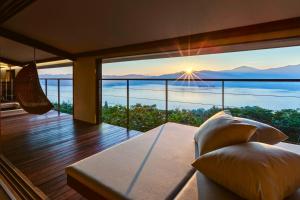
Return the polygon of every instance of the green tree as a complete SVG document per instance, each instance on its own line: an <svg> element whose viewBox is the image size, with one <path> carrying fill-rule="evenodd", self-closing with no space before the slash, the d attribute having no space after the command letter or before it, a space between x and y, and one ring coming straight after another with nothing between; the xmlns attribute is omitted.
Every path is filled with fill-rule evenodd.
<svg viewBox="0 0 300 200"><path fill-rule="evenodd" d="M184 124L198 126L202 124L204 120L203 119L202 117L197 116L197 114L192 112L188 110L182 110L177 109L169 111L169 115L168 119L170 122L174 122Z"/></svg>
<svg viewBox="0 0 300 200"><path fill-rule="evenodd" d="M251 119L268 124L272 124L273 111L256 106L251 107L249 106L245 106L247 107L235 108L229 108L230 111L233 116L242 117Z"/></svg>
<svg viewBox="0 0 300 200"><path fill-rule="evenodd" d="M274 113L272 121L272 125L285 133L290 137L289 139L290 141L299 143L300 135L300 114L299 110L288 109L284 109Z"/></svg>
<svg viewBox="0 0 300 200"><path fill-rule="evenodd" d="M118 105L110 106L107 105L102 108L102 116L103 122L109 123L110 124L119 126L124 127L128 126L127 125L127 110L125 106Z"/></svg>
<svg viewBox="0 0 300 200"><path fill-rule="evenodd" d="M156 105L145 105L137 104L130 107L130 121L129 128L135 130L146 131L154 128L164 123L165 123L165 112L161 110L157 109Z"/></svg>

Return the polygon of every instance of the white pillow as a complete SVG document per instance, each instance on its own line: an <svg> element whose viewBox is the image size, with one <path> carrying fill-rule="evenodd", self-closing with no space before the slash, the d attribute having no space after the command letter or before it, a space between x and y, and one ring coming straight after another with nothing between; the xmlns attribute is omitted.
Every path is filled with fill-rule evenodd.
<svg viewBox="0 0 300 200"><path fill-rule="evenodd" d="M235 119L230 115L226 114L223 110L210 118L200 126L194 138L197 143L199 152L200 156L201 155L219 148L226 146L247 142L254 133L256 129L255 126L240 122L240 121Z"/></svg>
<svg viewBox="0 0 300 200"><path fill-rule="evenodd" d="M242 122L253 125L257 127L256 131L250 139L250 141L254 141L259 142L270 144L276 144L285 140L288 139L288 136L283 133L279 130L274 127L271 126L254 120L244 118L236 117L234 118Z"/></svg>
<svg viewBox="0 0 300 200"><path fill-rule="evenodd" d="M226 147L216 150L201 156L192 164L195 168L214 181L228 189L243 198L247 199L280 200L290 195L300 187L300 155L291 152L275 146L256 142L248 142L250 143L239 144Z"/></svg>

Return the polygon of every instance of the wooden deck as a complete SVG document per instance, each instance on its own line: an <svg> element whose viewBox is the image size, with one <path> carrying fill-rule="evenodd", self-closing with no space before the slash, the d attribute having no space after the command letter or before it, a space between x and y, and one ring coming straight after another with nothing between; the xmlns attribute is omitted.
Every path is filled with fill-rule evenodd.
<svg viewBox="0 0 300 200"><path fill-rule="evenodd" d="M125 128L114 126L108 124L94 125L87 124L82 122L74 121L70 115L63 114L58 116L56 112L51 112L41 116L27 114L18 116L1 119L1 131L2 149L5 156L20 170L38 187L48 196L52 199L85 199L68 186L64 169L68 165L108 148L114 145L140 134L140 132L134 131L127 132Z"/></svg>

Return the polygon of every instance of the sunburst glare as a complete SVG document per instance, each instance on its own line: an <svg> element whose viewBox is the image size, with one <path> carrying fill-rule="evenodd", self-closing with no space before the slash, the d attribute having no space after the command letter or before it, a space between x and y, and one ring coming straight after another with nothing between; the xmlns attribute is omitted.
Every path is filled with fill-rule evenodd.
<svg viewBox="0 0 300 200"><path fill-rule="evenodd" d="M194 68L186 68L179 77L178 77L176 81L185 81L183 82L187 81L188 82L188 86L190 86L191 82L194 82L197 86L198 84L196 83L201 83L208 87L210 86L205 82L197 75L193 69ZM198 82L199 81L201 82Z"/></svg>
<svg viewBox="0 0 300 200"><path fill-rule="evenodd" d="M193 73L193 69L191 68L187 68L185 71L186 74L192 74Z"/></svg>

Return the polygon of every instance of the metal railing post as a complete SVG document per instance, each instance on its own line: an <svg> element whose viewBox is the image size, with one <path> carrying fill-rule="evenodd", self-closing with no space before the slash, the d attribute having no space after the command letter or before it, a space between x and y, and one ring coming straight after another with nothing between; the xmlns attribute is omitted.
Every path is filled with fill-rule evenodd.
<svg viewBox="0 0 300 200"><path fill-rule="evenodd" d="M57 79L57 85L58 89L57 87L58 97L58 104L57 107L59 116L60 114L60 79Z"/></svg>
<svg viewBox="0 0 300 200"><path fill-rule="evenodd" d="M103 121L103 87L102 74L100 80L98 79L99 82L98 85L99 83L98 88L99 92L98 93L99 97L98 101L99 100L100 113L98 114L100 115L99 119L99 123L102 123Z"/></svg>
<svg viewBox="0 0 300 200"><path fill-rule="evenodd" d="M126 110L127 118L127 130L129 130L129 122L130 124L129 119L129 106L130 108L129 99L129 81L127 78L126 83L126 90L127 96L126 94L127 102L127 112Z"/></svg>
<svg viewBox="0 0 300 200"><path fill-rule="evenodd" d="M7 102L8 98L8 83L6 79L5 84L6 82L5 87L5 99Z"/></svg>
<svg viewBox="0 0 300 200"><path fill-rule="evenodd" d="M49 80L45 79L45 95L48 96L48 93L47 95L48 92L47 93L48 88L48 81Z"/></svg>
<svg viewBox="0 0 300 200"><path fill-rule="evenodd" d="M167 124L168 120L168 80L165 80L165 99L166 97L165 102L165 121Z"/></svg>
<svg viewBox="0 0 300 200"><path fill-rule="evenodd" d="M11 86L10 91L10 100L13 101L14 99L14 94L13 96L14 92L14 88L13 85L14 83L12 78L10 82L11 85L9 86Z"/></svg>
<svg viewBox="0 0 300 200"><path fill-rule="evenodd" d="M225 108L224 101L224 95L225 97L224 90L224 80L222 80L222 110L226 109Z"/></svg>

